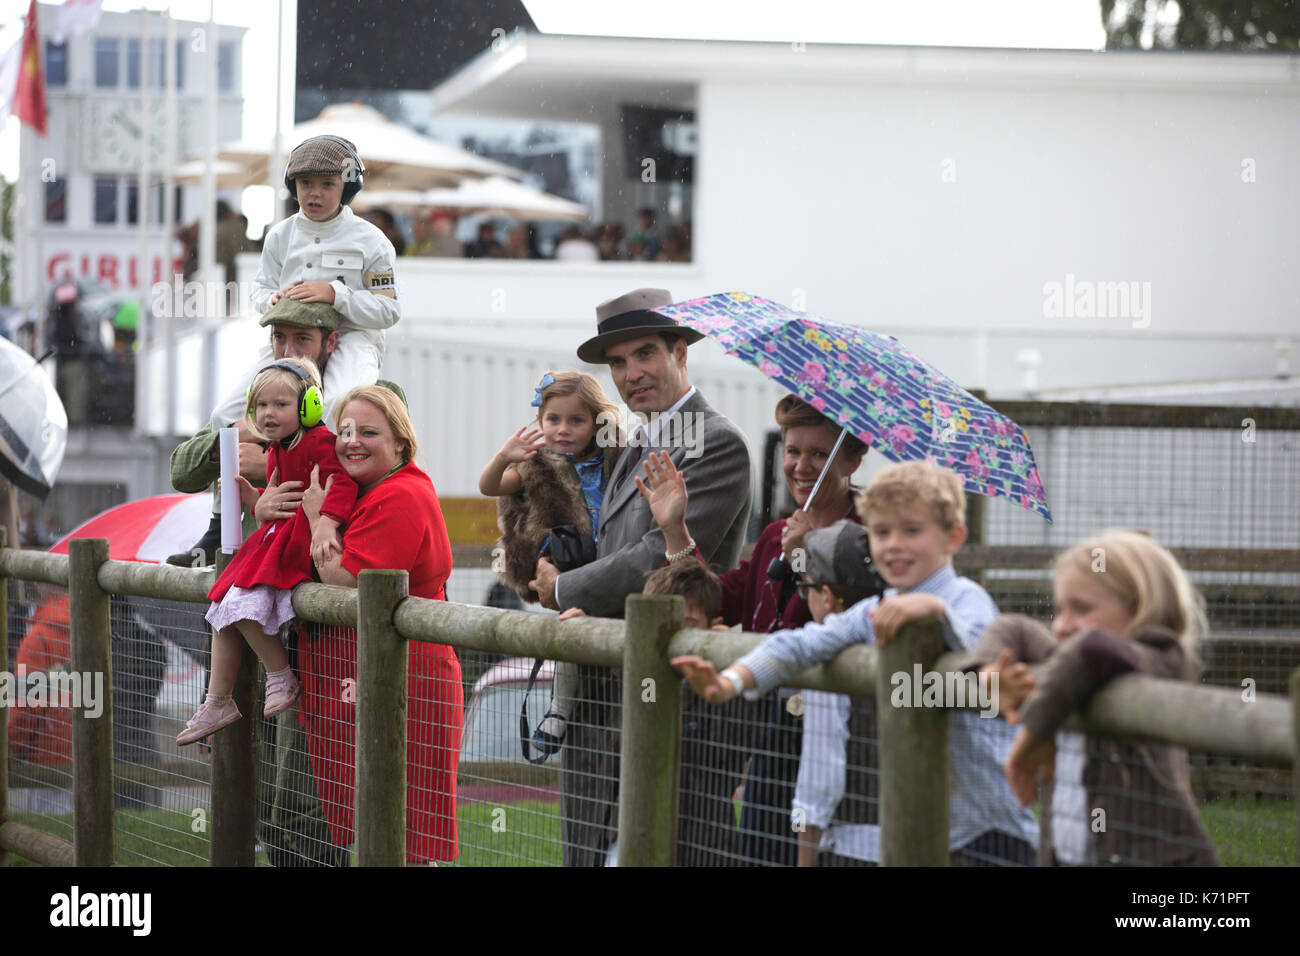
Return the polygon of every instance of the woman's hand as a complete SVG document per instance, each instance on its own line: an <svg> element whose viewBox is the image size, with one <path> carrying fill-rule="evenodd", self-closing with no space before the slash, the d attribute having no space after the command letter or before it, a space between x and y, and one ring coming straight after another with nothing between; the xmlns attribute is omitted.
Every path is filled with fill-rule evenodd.
<svg viewBox="0 0 1300 956"><path fill-rule="evenodd" d="M498 453L498 457L511 464L515 464L532 459L544 445L545 441L540 430L530 426L524 426L508 439Z"/></svg>
<svg viewBox="0 0 1300 956"><path fill-rule="evenodd" d="M329 476L323 488L319 482L319 464L312 468L310 485L301 495L303 509L314 536L320 517L320 510L332 486L333 475Z"/></svg>
<svg viewBox="0 0 1300 956"><path fill-rule="evenodd" d="M996 663L979 668L981 673L990 673L995 675L999 714L1011 725L1019 722L1019 707L1036 686L1036 681L1030 673L1027 665L1022 662L1014 662L1011 648L1004 648Z"/></svg>
<svg viewBox="0 0 1300 956"><path fill-rule="evenodd" d="M1043 741L1031 735L1025 727L1020 727L1004 767L1009 784L1022 806L1028 806L1035 799L1039 770L1043 770L1043 779L1049 781L1053 780L1055 748L1053 740Z"/></svg>
<svg viewBox="0 0 1300 956"><path fill-rule="evenodd" d="M303 499L303 492L298 490L303 484L299 481L289 481L282 484L278 484L278 468L272 472L265 489L257 501L254 511L255 516L260 524L291 518Z"/></svg>
<svg viewBox="0 0 1300 956"><path fill-rule="evenodd" d="M804 537L808 531L813 530L813 526L807 514L802 508L794 512L786 521L781 538L782 551L789 561L796 550L802 548Z"/></svg>

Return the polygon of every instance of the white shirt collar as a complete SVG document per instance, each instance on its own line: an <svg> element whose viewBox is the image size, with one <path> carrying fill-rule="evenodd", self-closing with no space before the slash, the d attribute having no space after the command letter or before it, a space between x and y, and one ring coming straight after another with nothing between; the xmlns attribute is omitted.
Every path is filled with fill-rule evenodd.
<svg viewBox="0 0 1300 956"><path fill-rule="evenodd" d="M696 393L696 387L692 386L674 405L664 412L652 415L648 424L640 424L633 434L638 434L644 428L647 436L647 443L649 447L654 447L665 420L680 411L683 405L689 401Z"/></svg>

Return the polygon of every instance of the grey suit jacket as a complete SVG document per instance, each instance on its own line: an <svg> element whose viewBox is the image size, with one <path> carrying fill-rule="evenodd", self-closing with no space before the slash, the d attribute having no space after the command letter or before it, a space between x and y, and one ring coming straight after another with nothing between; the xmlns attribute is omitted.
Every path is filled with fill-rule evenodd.
<svg viewBox="0 0 1300 956"><path fill-rule="evenodd" d="M674 464L683 472L689 495L686 522L702 556L718 571L736 566L744 539L752 498L749 449L743 434L730 420L713 410L698 391L681 408L682 415L701 416L702 434L690 440L671 446L646 448L646 453L668 451ZM612 472L600 513L597 561L559 575L557 591L561 608L579 607L592 616L622 618L626 595L642 592L646 574L664 565L665 541L648 505L627 470L629 455L625 451ZM698 442L699 457L686 457L690 445ZM636 471L644 476L639 463Z"/></svg>

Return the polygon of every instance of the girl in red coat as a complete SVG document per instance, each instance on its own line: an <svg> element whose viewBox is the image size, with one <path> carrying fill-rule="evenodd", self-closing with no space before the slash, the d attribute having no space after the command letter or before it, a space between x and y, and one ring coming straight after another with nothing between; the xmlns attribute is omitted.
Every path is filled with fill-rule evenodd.
<svg viewBox="0 0 1300 956"><path fill-rule="evenodd" d="M320 422L322 415L319 372L309 359L285 358L259 371L249 390L247 417L250 428L268 440L267 484L300 481L307 485L316 467L322 480L334 478L314 533L301 509L279 520L267 521L245 542L207 595L213 603L206 617L214 629L210 682L206 699L177 739L177 745L193 744L242 717L231 696L244 640L257 653L267 672L264 716L271 717L293 706L301 690L278 635L281 627L294 616L290 595L297 584L312 579L312 546L338 546L338 527L348 520L356 500L357 484L342 470L335 452L335 436ZM254 509L261 493L240 476L238 488L245 505Z"/></svg>

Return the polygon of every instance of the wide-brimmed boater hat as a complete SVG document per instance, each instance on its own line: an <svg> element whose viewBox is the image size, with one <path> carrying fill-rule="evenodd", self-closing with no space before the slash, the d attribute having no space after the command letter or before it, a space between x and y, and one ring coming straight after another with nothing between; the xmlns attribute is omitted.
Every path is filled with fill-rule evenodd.
<svg viewBox="0 0 1300 956"><path fill-rule="evenodd" d="M642 288L607 300L596 307L597 335L583 343L577 350L578 359L591 364L606 364L605 349L613 344L662 332L670 332L684 339L689 346L704 337L702 333L678 324L671 319L652 310L672 303L673 299L667 289Z"/></svg>

